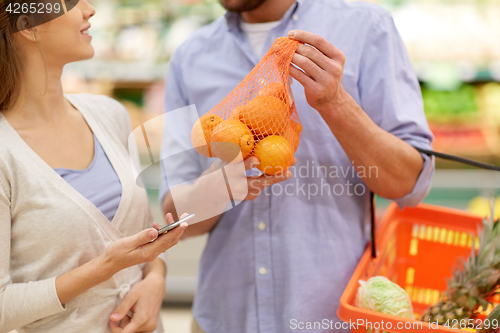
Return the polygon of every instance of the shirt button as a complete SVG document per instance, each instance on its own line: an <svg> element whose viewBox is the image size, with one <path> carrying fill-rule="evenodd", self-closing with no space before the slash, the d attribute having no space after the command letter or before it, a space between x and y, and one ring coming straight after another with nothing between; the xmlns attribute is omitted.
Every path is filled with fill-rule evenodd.
<svg viewBox="0 0 500 333"><path fill-rule="evenodd" d="M266 228L266 224L265 223L261 221L258 225L258 228L262 231Z"/></svg>
<svg viewBox="0 0 500 333"><path fill-rule="evenodd" d="M294 21L298 21L298 17L295 13L292 17L292 18Z"/></svg>
<svg viewBox="0 0 500 333"><path fill-rule="evenodd" d="M267 273L267 269L265 267L261 267L259 270L259 274L264 275Z"/></svg>

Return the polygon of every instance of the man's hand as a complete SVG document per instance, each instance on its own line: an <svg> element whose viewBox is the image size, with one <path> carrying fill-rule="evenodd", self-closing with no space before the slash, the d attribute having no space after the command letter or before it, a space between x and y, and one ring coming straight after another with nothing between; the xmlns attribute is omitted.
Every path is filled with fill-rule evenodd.
<svg viewBox="0 0 500 333"><path fill-rule="evenodd" d="M290 66L290 75L303 85L307 102L322 115L329 112L334 109L337 104L342 103L346 93L342 85L342 80L345 61L345 55L328 41L322 37L305 31L297 30L293 30L289 32L289 37L303 43L299 45L292 59L292 63L301 68L303 71L293 66Z"/></svg>
<svg viewBox="0 0 500 333"><path fill-rule="evenodd" d="M286 180L290 178L292 175L291 171L287 170L286 172L280 173L273 176L264 174L259 176L248 177L247 182L248 192L244 200L253 200L259 196L263 190L267 187ZM259 163L258 159L255 157L249 157L245 162L245 167L247 170L253 167ZM291 166L296 164L297 161L295 157Z"/></svg>
<svg viewBox="0 0 500 333"><path fill-rule="evenodd" d="M190 209L184 208L182 209L196 213L200 223L196 223L191 225L187 228L183 238L201 235L212 230L217 223L222 213L225 211L230 199L235 201L252 200L259 196L264 188L288 179L292 176L291 171L287 170L280 174L272 176L266 175L251 177L245 176L245 171L258 166L260 162L256 157L252 156L238 163L227 163L217 159L197 180L194 184L183 184L178 186L174 189L177 202L174 206L172 191L168 192L163 202L163 206L164 212L175 212L178 207L191 207ZM213 180L205 176L218 170L223 168L225 173L224 177L226 182L226 186L214 186ZM295 158L292 164L293 165L297 162Z"/></svg>
<svg viewBox="0 0 500 333"><path fill-rule="evenodd" d="M162 301L165 294L165 278L158 274L149 274L140 282L133 286L120 305L118 306L110 317L110 326L113 333L153 332L157 327ZM133 311L132 317L127 316L128 311ZM121 321L120 325L115 324L119 321Z"/></svg>
<svg viewBox="0 0 500 333"><path fill-rule="evenodd" d="M260 163L258 158L252 155L243 161L236 163L228 163L218 160L211 166L210 173L217 169L224 167L226 172L226 176L228 180L227 190L231 195L231 199L238 201L248 200L249 201L253 200L259 196L265 188L288 179L292 176L291 170L287 170L281 173L271 176L272 175L263 174L259 176L253 176L245 177L241 172L243 169L247 171L258 166ZM291 166L296 164L297 160L294 158ZM243 177L246 178L246 182L242 182Z"/></svg>
<svg viewBox="0 0 500 333"><path fill-rule="evenodd" d="M423 160L421 155L407 143L381 128L374 122L345 90L342 85L342 79L346 57L341 51L322 37L308 32L297 30L289 31L289 37L304 43L299 45L292 59L292 63L301 68L302 70L290 65L290 75L298 81L304 88L307 101L310 106L318 111L344 150L355 169L362 168L366 171L376 167L377 173L363 179L366 185L375 193L386 198L400 198L410 193L414 187L423 166ZM385 107L381 103L380 108Z"/></svg>

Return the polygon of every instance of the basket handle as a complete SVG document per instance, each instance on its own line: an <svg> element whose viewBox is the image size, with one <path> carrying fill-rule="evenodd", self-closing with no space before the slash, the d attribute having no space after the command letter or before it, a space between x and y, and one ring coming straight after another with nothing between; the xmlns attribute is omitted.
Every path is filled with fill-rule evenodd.
<svg viewBox="0 0 500 333"><path fill-rule="evenodd" d="M453 161L464 164L470 165L475 167L489 170L500 171L500 167L490 164L480 162L461 157L428 150L413 146L418 152L425 154L429 156L435 156L444 159ZM375 206L376 208L375 196L373 192L370 192L371 214L371 218L370 225L371 231L370 235L371 239L371 252L372 258L377 258L375 239Z"/></svg>

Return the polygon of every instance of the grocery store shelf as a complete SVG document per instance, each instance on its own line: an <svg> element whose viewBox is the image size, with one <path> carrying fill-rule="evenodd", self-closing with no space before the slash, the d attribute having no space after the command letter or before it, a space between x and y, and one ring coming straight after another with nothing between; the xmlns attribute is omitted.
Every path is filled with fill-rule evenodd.
<svg viewBox="0 0 500 333"><path fill-rule="evenodd" d="M151 82L165 79L168 68L168 63L137 62L115 61L109 61L94 59L66 65L64 72L64 76L74 76L83 78L86 80L108 80L118 82L129 82L133 83L138 82Z"/></svg>
<svg viewBox="0 0 500 333"><path fill-rule="evenodd" d="M490 66L477 67L473 64L467 63L459 63L428 62L424 63L414 63L415 71L420 82L441 81L443 80L448 81L450 80L458 82L477 83L492 82L496 82L500 81L500 62L495 62L489 65Z"/></svg>
<svg viewBox="0 0 500 333"><path fill-rule="evenodd" d="M488 198L497 197L500 193L500 172L484 170L461 170L437 169L432 179L432 186L430 191L423 202L430 204L458 209L465 210L473 198L480 196ZM377 210L379 214L382 214L391 201L381 198L377 198Z"/></svg>

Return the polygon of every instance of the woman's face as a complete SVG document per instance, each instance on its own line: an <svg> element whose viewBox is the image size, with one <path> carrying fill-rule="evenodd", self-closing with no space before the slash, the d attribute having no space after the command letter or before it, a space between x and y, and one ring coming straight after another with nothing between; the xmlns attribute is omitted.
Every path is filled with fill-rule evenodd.
<svg viewBox="0 0 500 333"><path fill-rule="evenodd" d="M51 21L36 27L40 46L46 63L54 65L64 65L68 63L92 58L94 54L94 50L91 44L92 37L89 33L90 24L89 20L95 13L95 9L85 0L80 0L77 5L65 14ZM75 0L65 0L66 6L73 7Z"/></svg>

